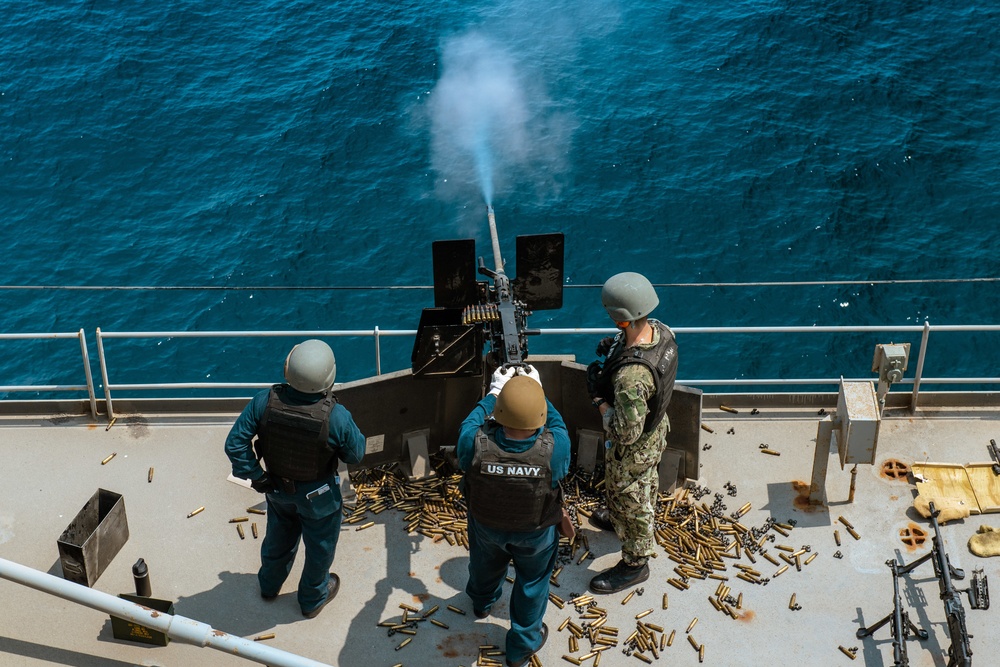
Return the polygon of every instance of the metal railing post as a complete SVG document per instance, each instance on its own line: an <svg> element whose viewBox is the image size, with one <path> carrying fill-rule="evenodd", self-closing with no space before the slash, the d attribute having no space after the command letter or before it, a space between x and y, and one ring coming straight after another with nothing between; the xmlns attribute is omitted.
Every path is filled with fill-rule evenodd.
<svg viewBox="0 0 1000 667"><path fill-rule="evenodd" d="M911 399L910 412L915 413L917 408L919 391L928 344L929 339L930 327L929 321L925 320L922 334L919 354L914 379Z"/></svg>
<svg viewBox="0 0 1000 667"><path fill-rule="evenodd" d="M374 326L374 336L376 363L376 376L381 375L380 348L380 330L378 326Z"/></svg>
<svg viewBox="0 0 1000 667"><path fill-rule="evenodd" d="M96 336L100 367L104 390L106 405L106 411L109 425L114 418L114 415L107 369L101 329L99 326L96 330Z"/></svg>
<svg viewBox="0 0 1000 667"><path fill-rule="evenodd" d="M96 422L98 418L96 399L91 367L90 368L89 357L84 328L79 329L79 339L85 373L87 389L91 408L92 417Z"/></svg>

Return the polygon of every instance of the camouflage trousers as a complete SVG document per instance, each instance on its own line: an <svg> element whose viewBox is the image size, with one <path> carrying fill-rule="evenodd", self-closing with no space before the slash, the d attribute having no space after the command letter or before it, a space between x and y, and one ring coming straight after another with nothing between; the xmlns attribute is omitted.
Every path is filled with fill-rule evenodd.
<svg viewBox="0 0 1000 667"><path fill-rule="evenodd" d="M622 544L622 559L629 565L644 565L654 553L655 504L659 483L658 466L666 446L666 435L670 427L665 418L657 429L640 437L634 444L623 446L613 447L606 452L605 463L605 481L607 505L612 523Z"/></svg>

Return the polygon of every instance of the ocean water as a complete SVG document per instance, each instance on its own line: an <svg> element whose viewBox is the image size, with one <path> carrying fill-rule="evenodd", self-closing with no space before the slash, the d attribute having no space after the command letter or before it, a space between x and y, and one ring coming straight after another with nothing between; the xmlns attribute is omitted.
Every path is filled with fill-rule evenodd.
<svg viewBox="0 0 1000 667"><path fill-rule="evenodd" d="M431 300L431 240L475 237L479 253L491 259L484 201L493 202L508 272L516 273L514 235L560 231L567 237L564 308L533 315L535 327L606 326L597 286L619 270L639 270L660 286L659 318L674 326L996 324L1000 235L1000 7L947 0L677 2L267 2L91 2L10 3L0 17L0 180L2 184L4 260L0 264L1 332L77 331L142 331L412 329ZM867 375L876 334L814 340L743 336L724 342L681 338L681 378ZM108 343L113 381L275 381L290 340L165 339ZM0 341L0 384L81 383L75 346L62 342ZM995 375L998 340L988 335L952 339L942 334L927 374ZM335 341L341 381L374 373L371 341ZM570 352L589 360L594 341L532 338L533 353ZM382 371L409 367L410 340L385 340Z"/></svg>

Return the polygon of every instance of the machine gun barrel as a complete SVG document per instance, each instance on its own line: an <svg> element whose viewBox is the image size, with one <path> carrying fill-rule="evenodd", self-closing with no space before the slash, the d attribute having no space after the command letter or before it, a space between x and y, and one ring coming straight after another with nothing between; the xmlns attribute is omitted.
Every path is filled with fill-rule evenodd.
<svg viewBox="0 0 1000 667"><path fill-rule="evenodd" d="M494 259L495 272L499 274L504 273L504 264L500 249L494 211L492 205L487 205L487 214L491 237L492 247Z"/></svg>
<svg viewBox="0 0 1000 667"><path fill-rule="evenodd" d="M903 608L899 590L898 579L900 575L895 561L888 561L892 573L894 592L893 602L894 606L892 623L894 667L908 667L909 663L906 642L909 625L908 614Z"/></svg>
<svg viewBox="0 0 1000 667"><path fill-rule="evenodd" d="M971 659L972 653L970 639L965 620L965 612L958 592L953 585L952 578L961 579L965 576L963 570L952 567L944 547L937 518L939 512L932 501L929 505L931 522L934 532L932 551L933 565L939 583L940 597L944 603L951 643L949 650L949 660L948 667L971 667Z"/></svg>
<svg viewBox="0 0 1000 667"><path fill-rule="evenodd" d="M493 206L486 206L494 257L495 269L491 270L485 266L483 259L479 257L479 273L490 277L494 282L489 291L489 307L495 315L486 321L486 325L496 364L505 367L523 364L527 353L527 346L524 337L528 332L526 328L526 318L529 313L524 305L514 299L510 280L504 271L504 262L501 255Z"/></svg>

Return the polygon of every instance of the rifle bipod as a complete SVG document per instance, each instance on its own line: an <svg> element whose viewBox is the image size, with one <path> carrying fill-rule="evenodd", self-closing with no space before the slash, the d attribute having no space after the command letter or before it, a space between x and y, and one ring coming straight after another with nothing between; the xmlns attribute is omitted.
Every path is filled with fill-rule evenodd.
<svg viewBox="0 0 1000 667"><path fill-rule="evenodd" d="M895 667L908 667L906 640L911 630L921 639L927 638L927 633L911 623L899 599L898 576L907 574L926 561L931 560L947 620L948 633L951 641L948 651L949 660L948 667L971 667L972 648L965 620L965 611L960 600L960 592L968 593L972 609L989 609L988 582L980 569L974 572L971 588L960 590L955 588L953 580L965 579L964 570L952 566L946 552L937 519L939 512L932 501L929 505L931 523L934 533L931 551L906 565L899 565L893 560L885 561L893 573L894 597L894 608L891 614L870 627L858 629L856 636L864 639L887 622L892 622Z"/></svg>
<svg viewBox="0 0 1000 667"><path fill-rule="evenodd" d="M909 665L905 641L910 637L910 633L922 641L929 637L928 632L918 627L909 619L908 612L904 608L900 598L898 580L899 576L912 568L912 566L900 568L894 560L887 560L886 565L890 567L893 578L894 595L893 600L893 610L875 624L860 628L856 633L857 639L863 639L871 635L885 624L890 623L893 637L894 667L905 667Z"/></svg>

